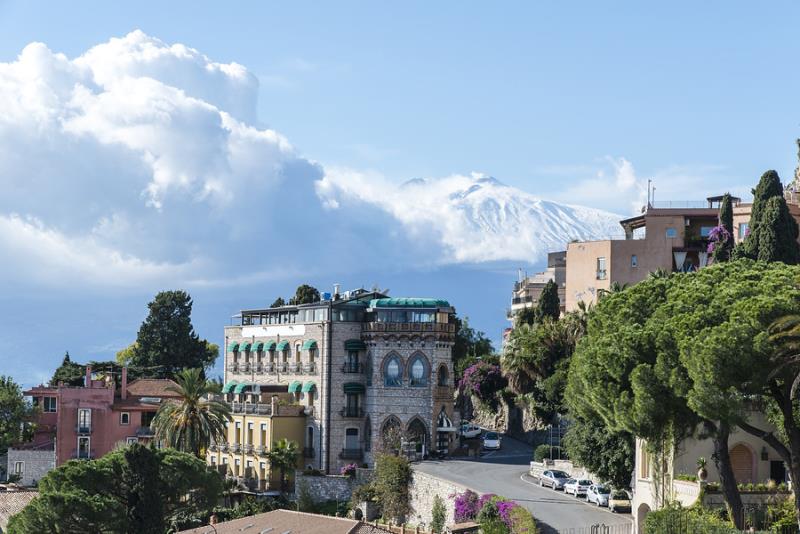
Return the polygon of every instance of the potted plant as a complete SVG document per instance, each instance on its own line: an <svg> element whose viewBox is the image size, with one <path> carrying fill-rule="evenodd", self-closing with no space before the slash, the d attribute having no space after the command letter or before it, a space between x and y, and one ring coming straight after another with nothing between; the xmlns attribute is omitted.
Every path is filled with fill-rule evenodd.
<svg viewBox="0 0 800 534"><path fill-rule="evenodd" d="M706 467L706 459L703 457L699 457L697 460L697 464L698 470L697 474L699 482L704 482L707 480L708 474Z"/></svg>

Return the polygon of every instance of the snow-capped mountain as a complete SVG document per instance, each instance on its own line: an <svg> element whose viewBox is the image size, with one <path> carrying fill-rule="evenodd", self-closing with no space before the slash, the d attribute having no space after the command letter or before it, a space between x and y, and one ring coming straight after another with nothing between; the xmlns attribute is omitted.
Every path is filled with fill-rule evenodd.
<svg viewBox="0 0 800 534"><path fill-rule="evenodd" d="M535 262L543 260L547 252L564 249L569 241L595 239L622 234L619 215L596 209L545 200L483 174L457 175L439 179L413 179L398 187L377 178L338 172L333 175L327 174L319 190L341 199L354 198L379 206L391 214L419 240L438 240L445 252L442 263L467 263L509 260Z"/></svg>

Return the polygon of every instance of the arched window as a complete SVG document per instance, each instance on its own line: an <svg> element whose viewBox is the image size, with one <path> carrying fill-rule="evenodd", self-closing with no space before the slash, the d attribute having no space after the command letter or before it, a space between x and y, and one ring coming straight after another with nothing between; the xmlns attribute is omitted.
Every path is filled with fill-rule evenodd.
<svg viewBox="0 0 800 534"><path fill-rule="evenodd" d="M298 342L295 346L295 362L300 364L301 360L301 346Z"/></svg>
<svg viewBox="0 0 800 534"><path fill-rule="evenodd" d="M437 381L438 386L449 386L448 379L448 372L446 366L443 365L438 368Z"/></svg>
<svg viewBox="0 0 800 534"><path fill-rule="evenodd" d="M384 368L384 385L388 387L397 387L402 386L402 377L401 362L398 356L392 356L387 361Z"/></svg>
<svg viewBox="0 0 800 534"><path fill-rule="evenodd" d="M390 416L384 423L381 429L381 440L383 448L388 451L399 451L401 444L403 435L401 421L394 416Z"/></svg>
<svg viewBox="0 0 800 534"><path fill-rule="evenodd" d="M307 429L307 438L306 447L311 448L315 447L314 446L314 428L309 426Z"/></svg>
<svg viewBox="0 0 800 534"><path fill-rule="evenodd" d="M413 387L423 387L428 385L429 374L430 374L426 358L420 354L418 354L411 359L409 366L409 385Z"/></svg>

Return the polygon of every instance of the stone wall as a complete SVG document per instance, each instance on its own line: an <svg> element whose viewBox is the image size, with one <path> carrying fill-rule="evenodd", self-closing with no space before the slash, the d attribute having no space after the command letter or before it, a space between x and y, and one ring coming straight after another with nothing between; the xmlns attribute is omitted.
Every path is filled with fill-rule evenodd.
<svg viewBox="0 0 800 534"><path fill-rule="evenodd" d="M414 470L411 484L409 488L410 492L412 513L407 522L426 527L431 524L434 498L437 494L445 504L446 513L445 526L454 524L454 513L453 496L457 493L461 493L467 490L467 487L441 479L429 474Z"/></svg>
<svg viewBox="0 0 800 534"><path fill-rule="evenodd" d="M355 478L346 477L338 475L304 475L302 471L297 471L295 481L295 491L298 491L301 485L305 484L312 498L316 502L333 501L349 501L352 495L353 490L359 486L368 483L371 479L373 471L369 469L357 469Z"/></svg>
<svg viewBox="0 0 800 534"><path fill-rule="evenodd" d="M544 470L559 470L568 473L574 478L587 478L593 480L596 478L593 474L587 471L584 467L575 465L570 460L546 460L543 462L530 461L529 475L538 479Z"/></svg>
<svg viewBox="0 0 800 534"><path fill-rule="evenodd" d="M8 449L8 470L10 474L14 473L16 462L23 462L23 470L22 477L19 484L23 486L35 486L48 471L55 468L55 454L53 450L32 450Z"/></svg>

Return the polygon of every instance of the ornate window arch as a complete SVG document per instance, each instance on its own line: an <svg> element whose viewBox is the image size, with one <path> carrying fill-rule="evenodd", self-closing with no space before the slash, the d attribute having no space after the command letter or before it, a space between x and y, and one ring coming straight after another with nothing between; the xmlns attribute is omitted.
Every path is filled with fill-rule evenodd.
<svg viewBox="0 0 800 534"><path fill-rule="evenodd" d="M419 352L416 353L410 358L408 366L408 373L409 385L413 387L424 387L429 385L430 377L430 365L426 356Z"/></svg>
<svg viewBox="0 0 800 534"><path fill-rule="evenodd" d="M449 373L446 365L443 364L438 367L437 376L437 386L449 386Z"/></svg>
<svg viewBox="0 0 800 534"><path fill-rule="evenodd" d="M397 353L392 353L385 359L382 371L384 386L391 387L400 387L403 383L403 363L401 358Z"/></svg>

